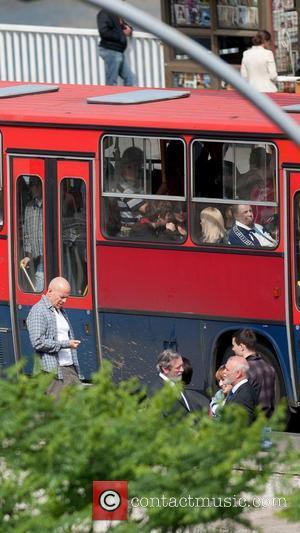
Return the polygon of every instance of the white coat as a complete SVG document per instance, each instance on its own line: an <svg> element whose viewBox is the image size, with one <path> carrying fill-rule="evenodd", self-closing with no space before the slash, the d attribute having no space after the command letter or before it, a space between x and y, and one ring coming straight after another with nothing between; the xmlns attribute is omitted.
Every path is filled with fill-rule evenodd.
<svg viewBox="0 0 300 533"><path fill-rule="evenodd" d="M261 92L277 92L277 86L273 83L277 78L277 72L273 52L264 48L262 45L256 45L244 52L241 67L241 75L256 89Z"/></svg>

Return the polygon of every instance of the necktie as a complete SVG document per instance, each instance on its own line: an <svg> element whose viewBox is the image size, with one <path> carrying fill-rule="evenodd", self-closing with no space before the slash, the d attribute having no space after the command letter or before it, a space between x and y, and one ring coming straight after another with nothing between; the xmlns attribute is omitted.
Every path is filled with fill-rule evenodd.
<svg viewBox="0 0 300 533"><path fill-rule="evenodd" d="M232 391L233 390L230 390L227 396L226 401L226 402L230 401L230 400L234 394Z"/></svg>

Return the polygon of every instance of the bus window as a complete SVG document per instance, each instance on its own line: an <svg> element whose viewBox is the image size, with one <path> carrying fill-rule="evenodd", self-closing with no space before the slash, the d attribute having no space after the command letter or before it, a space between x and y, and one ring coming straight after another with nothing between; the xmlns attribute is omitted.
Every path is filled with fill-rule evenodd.
<svg viewBox="0 0 300 533"><path fill-rule="evenodd" d="M262 247L275 247L278 243L278 231L279 225L278 216L276 154L275 147L269 143L252 143L224 142L197 140L192 143L192 168L193 184L192 219L192 238L198 244L205 244Z"/></svg>
<svg viewBox="0 0 300 533"><path fill-rule="evenodd" d="M86 204L86 186L83 179L70 177L66 177L61 181L60 188L61 236L60 234L61 250L61 268L62 276L66 278L69 282L71 287L71 295L79 297L86 296L88 290L86 235L87 235L85 206Z"/></svg>
<svg viewBox="0 0 300 533"><path fill-rule="evenodd" d="M105 136L102 142L102 195L101 212L102 230L106 237L113 238L157 242L184 242L187 234L185 188L185 149L183 141L176 139L166 139L139 137Z"/></svg>
<svg viewBox="0 0 300 533"><path fill-rule="evenodd" d="M44 274L45 270L44 263L43 220L43 193L42 182L39 176L27 175L21 175L17 181L17 200L18 204L17 215L18 232L17 233L17 257L19 268L18 270L19 274L18 279L21 290L25 292L42 292L44 288Z"/></svg>

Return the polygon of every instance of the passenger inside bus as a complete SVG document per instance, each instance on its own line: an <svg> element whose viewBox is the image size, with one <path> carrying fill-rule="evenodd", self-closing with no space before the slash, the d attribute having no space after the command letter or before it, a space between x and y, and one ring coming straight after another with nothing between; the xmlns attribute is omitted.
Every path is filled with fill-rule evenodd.
<svg viewBox="0 0 300 533"><path fill-rule="evenodd" d="M23 251L23 256L20 262L20 266L26 276L27 283L24 286L28 285L27 290L35 292L42 292L44 288L43 233L43 210L42 183L39 177L35 176L30 176L29 181L30 200L27 202L24 213L23 228L23 239L19 239L23 244L23 249L21 255ZM33 279L30 277L33 269ZM25 191L23 186L21 193ZM22 212L18 215L22 218ZM20 180L20 187L22 180Z"/></svg>
<svg viewBox="0 0 300 533"><path fill-rule="evenodd" d="M125 195L118 198L118 205L120 212L121 224L125 226L130 226L138 222L145 210L146 204L144 200L139 198L126 198L126 195L135 194L142 194L144 191L144 175L143 171L144 167L144 154L142 150L135 146L131 146L124 151L120 163L120 171L119 175L115 175L115 192Z"/></svg>
<svg viewBox="0 0 300 533"><path fill-rule="evenodd" d="M220 244L228 244L227 235L224 223L224 219L222 214L220 210L214 207L208 206L200 211L200 219L201 231L199 243Z"/></svg>
<svg viewBox="0 0 300 533"><path fill-rule="evenodd" d="M274 180L275 176L274 169L274 164L271 153L267 152L264 147L256 147L250 152L249 163L249 170L239 176L237 183L237 198L250 201L274 201ZM255 206L254 211L254 221L262 224L265 217L270 215L270 207L264 206Z"/></svg>
<svg viewBox="0 0 300 533"><path fill-rule="evenodd" d="M228 234L228 240L229 244L239 246L269 247L275 247L277 243L265 229L264 227L254 222L254 217L252 207L246 204L235 204L231 207L235 223Z"/></svg>
<svg viewBox="0 0 300 533"><path fill-rule="evenodd" d="M87 261L86 238L86 214L85 207L86 187L84 181L79 178L64 178L61 182L61 231L62 253L62 272L65 278L69 281L71 288L71 294L75 296L82 296L86 294L87 290ZM72 191L80 192L81 204L77 203Z"/></svg>
<svg viewBox="0 0 300 533"><path fill-rule="evenodd" d="M185 174L184 167L184 146L183 141L173 140L168 142L166 149L166 160L165 167L164 178L159 188L157 189L156 194L165 194L171 196L184 196L184 178Z"/></svg>
<svg viewBox="0 0 300 533"><path fill-rule="evenodd" d="M139 240L143 240L171 242L173 241L182 242L185 240L187 234L186 225L186 213L185 206L180 202L175 203L170 201L161 200L157 201L148 201L145 214L138 223L133 226L130 234L130 238Z"/></svg>
<svg viewBox="0 0 300 533"><path fill-rule="evenodd" d="M194 146L195 176L195 195L198 196L212 198L223 198L223 168L222 164L223 158L223 143L211 142L204 143L196 142Z"/></svg>

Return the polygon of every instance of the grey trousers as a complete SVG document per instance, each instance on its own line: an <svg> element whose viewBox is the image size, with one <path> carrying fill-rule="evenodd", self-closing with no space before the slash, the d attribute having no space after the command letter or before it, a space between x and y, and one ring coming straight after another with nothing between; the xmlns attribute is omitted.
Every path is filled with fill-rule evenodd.
<svg viewBox="0 0 300 533"><path fill-rule="evenodd" d="M64 387L73 384L80 384L81 382L78 375L74 365L69 366L61 366L60 368L62 372L63 376L63 380L56 378L53 380L47 390L47 394L55 396L57 398L59 398L62 390Z"/></svg>

